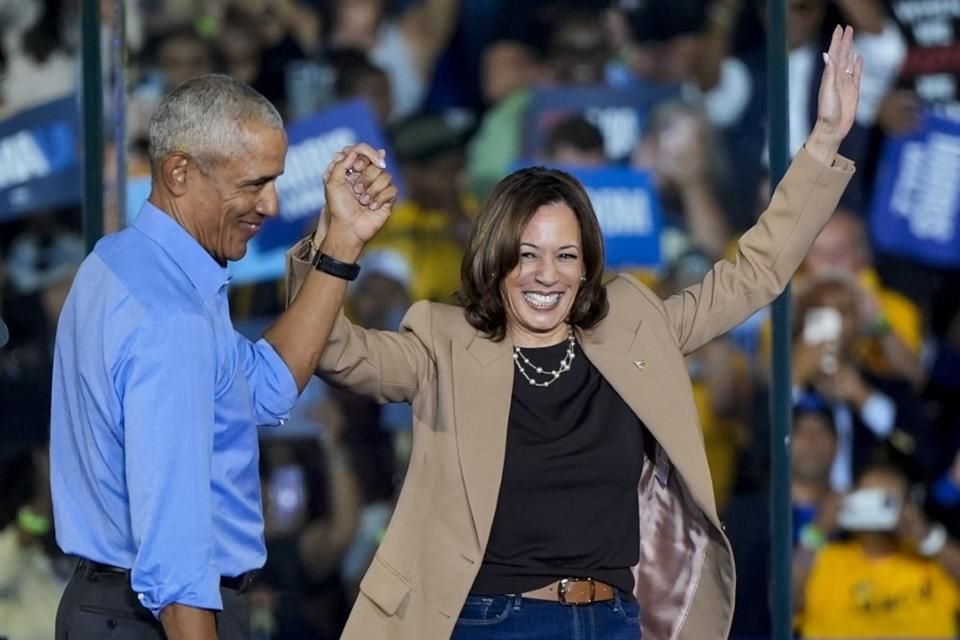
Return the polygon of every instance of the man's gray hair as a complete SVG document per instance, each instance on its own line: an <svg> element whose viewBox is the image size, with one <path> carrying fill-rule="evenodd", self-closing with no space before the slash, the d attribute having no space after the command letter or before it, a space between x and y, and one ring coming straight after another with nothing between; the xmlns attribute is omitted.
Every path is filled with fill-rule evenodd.
<svg viewBox="0 0 960 640"><path fill-rule="evenodd" d="M152 170L156 170L171 153L180 152L190 155L205 172L232 154L239 153L244 142L244 125L255 123L282 130L283 126L282 118L274 106L262 94L245 84L225 75L211 74L192 78L182 83L164 97L149 123L149 155Z"/></svg>

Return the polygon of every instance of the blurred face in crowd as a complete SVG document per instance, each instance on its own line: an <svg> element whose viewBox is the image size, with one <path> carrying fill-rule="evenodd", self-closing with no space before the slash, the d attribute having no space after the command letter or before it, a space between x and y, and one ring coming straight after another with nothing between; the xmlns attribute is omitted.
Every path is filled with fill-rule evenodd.
<svg viewBox="0 0 960 640"><path fill-rule="evenodd" d="M580 226L572 209L565 202L556 202L539 207L522 232L519 253L519 262L504 280L502 286L507 318L507 332L518 346L548 346L562 342L569 334L568 319L579 289L584 272Z"/></svg>
<svg viewBox="0 0 960 640"><path fill-rule="evenodd" d="M839 311L842 319L842 325L839 343L839 354L850 358L860 332L861 322L856 293L851 284L844 281L831 281L820 285L815 285L815 289L810 298L811 304L806 308L817 307L830 307Z"/></svg>
<svg viewBox="0 0 960 640"><path fill-rule="evenodd" d="M361 97L367 99L373 108L378 124L385 125L388 121L393 108L390 83L388 76L384 73L379 73L366 73L355 79L352 89L352 95L346 97Z"/></svg>
<svg viewBox="0 0 960 640"><path fill-rule="evenodd" d="M845 274L855 276L868 266L868 249L866 236L862 225L850 211L838 210L823 229L812 246L804 262L804 269L813 275Z"/></svg>
<svg viewBox="0 0 960 640"><path fill-rule="evenodd" d="M220 264L241 259L245 255L248 243L259 231L264 220L277 215L279 207L276 179L283 171L287 145L284 132L259 123L246 123L243 127L238 149L226 154L212 167L192 172L187 188L187 212L192 218L186 222L188 230L198 241Z"/></svg>
<svg viewBox="0 0 960 640"><path fill-rule="evenodd" d="M383 15L384 4L382 0L336 0L335 21L333 28L337 46L353 46L363 49L367 49L375 44L377 34Z"/></svg>
<svg viewBox="0 0 960 640"><path fill-rule="evenodd" d="M531 85L536 79L539 73L537 61L529 48L518 42L508 41L494 42L483 53L481 80L484 97L488 104L494 104L507 97L517 90Z"/></svg>
<svg viewBox="0 0 960 640"><path fill-rule="evenodd" d="M664 83L675 83L684 82L692 79L702 47L700 34L683 34L662 42L638 43L631 55L631 67L637 75L650 81Z"/></svg>
<svg viewBox="0 0 960 640"><path fill-rule="evenodd" d="M158 53L158 65L168 87L173 88L188 79L215 71L211 52L207 43L198 37L179 35L168 39L160 45Z"/></svg>
<svg viewBox="0 0 960 640"><path fill-rule="evenodd" d="M830 471L836 450L836 435L826 416L813 411L800 413L795 417L791 442L791 462L794 475L798 480L810 482L829 482Z"/></svg>
<svg viewBox="0 0 960 640"><path fill-rule="evenodd" d="M461 208L460 201L465 178L465 161L463 152L458 150L448 150L434 155L428 159L408 162L405 173L411 193L411 198L426 209L457 211Z"/></svg>
<svg viewBox="0 0 960 640"><path fill-rule="evenodd" d="M217 40L217 48L225 67L225 72L232 77L248 84L252 84L259 74L261 50L257 34L250 24L238 22L227 22L222 28Z"/></svg>
<svg viewBox="0 0 960 640"><path fill-rule="evenodd" d="M550 51L550 66L555 81L561 84L583 85L603 84L605 79L605 69L609 54L608 42L605 30L599 20L566 20L560 24L551 42Z"/></svg>

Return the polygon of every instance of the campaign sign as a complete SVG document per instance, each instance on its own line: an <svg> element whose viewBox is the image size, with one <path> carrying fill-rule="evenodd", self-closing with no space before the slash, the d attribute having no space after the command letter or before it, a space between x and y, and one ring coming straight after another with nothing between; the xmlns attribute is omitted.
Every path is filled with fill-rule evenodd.
<svg viewBox="0 0 960 640"><path fill-rule="evenodd" d="M75 96L69 96L17 114L0 122L0 221L11 219L43 209L79 204L82 197L82 168L80 155L79 112Z"/></svg>
<svg viewBox="0 0 960 640"><path fill-rule="evenodd" d="M604 239L606 268L613 270L636 268L658 269L661 265L660 237L663 226L663 216L652 177L648 172L619 167L587 168L557 166L578 179L586 189L598 219ZM515 167L529 166L534 163L523 163Z"/></svg>
<svg viewBox="0 0 960 640"><path fill-rule="evenodd" d="M296 121L287 127L288 146L284 174L276 181L280 199L280 215L275 219L266 221L255 239L258 249L263 252L288 248L305 234L307 222L319 213L325 201L323 174L336 152L348 145L363 142L377 149L386 147L383 135L368 104L363 99L337 104L319 114ZM399 188L397 167L387 153L387 167Z"/></svg>
<svg viewBox="0 0 960 640"><path fill-rule="evenodd" d="M926 113L920 129L911 135L888 140L883 150L877 176L870 225L875 247L879 250L935 266L958 268L960 264L960 233L958 229L960 218L960 122Z"/></svg>
<svg viewBox="0 0 960 640"><path fill-rule="evenodd" d="M551 129L562 120L574 115L581 115L599 129L603 135L606 156L612 162L619 162L628 158L640 136L650 110L659 102L679 96L677 87L665 85L638 84L620 88L603 86L540 88L534 91L526 117L524 152L525 157L537 157L542 155Z"/></svg>

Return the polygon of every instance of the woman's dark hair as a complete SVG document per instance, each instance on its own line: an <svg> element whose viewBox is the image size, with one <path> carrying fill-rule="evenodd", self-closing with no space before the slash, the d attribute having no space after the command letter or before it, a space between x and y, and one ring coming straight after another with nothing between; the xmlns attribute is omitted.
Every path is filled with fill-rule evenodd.
<svg viewBox="0 0 960 640"><path fill-rule="evenodd" d="M58 49L66 47L65 40L64 26L65 22L64 9L62 0L43 0L41 12L36 22L23 34L22 46L26 53L38 63L45 63L51 54Z"/></svg>
<svg viewBox="0 0 960 640"><path fill-rule="evenodd" d="M606 290L602 283L604 267L604 248L600 227L587 193L576 179L561 170L533 167L517 171L500 181L489 195L471 228L461 268L461 290L458 297L470 325L497 342L506 336L507 318L501 287L503 280L518 265L522 233L536 212L545 205L563 203L571 208L579 224L585 277L570 312L569 322L578 328L587 329L593 327L607 315L608 309Z"/></svg>

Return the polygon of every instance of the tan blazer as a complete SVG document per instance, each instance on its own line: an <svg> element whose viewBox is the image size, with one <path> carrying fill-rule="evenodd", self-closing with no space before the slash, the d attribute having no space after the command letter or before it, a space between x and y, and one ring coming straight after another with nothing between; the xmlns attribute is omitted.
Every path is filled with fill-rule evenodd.
<svg viewBox="0 0 960 640"><path fill-rule="evenodd" d="M706 640L727 638L733 612L735 573L732 553L717 514L700 428L684 357L714 337L731 329L781 292L834 209L853 172L853 164L839 156L829 169L801 150L759 222L741 238L735 262L720 261L701 283L663 300L631 277L620 275L608 284L610 315L595 328L576 334L585 354L644 423L657 441L656 459L644 464L638 491L640 511L640 560L634 571L644 640ZM339 316L318 370L320 376L383 402L412 402L414 422L410 465L393 519L366 575L342 637L357 640L439 640L449 638L484 556L499 493L514 372L511 341L491 342L467 324L459 307L418 301L410 308L399 332L365 331ZM309 269L309 243L304 241L290 252L289 291L294 295Z"/></svg>

